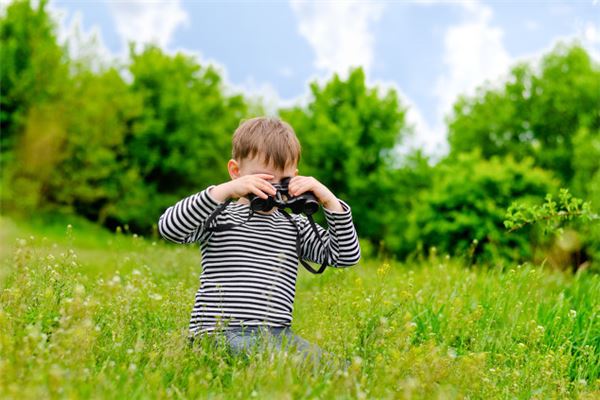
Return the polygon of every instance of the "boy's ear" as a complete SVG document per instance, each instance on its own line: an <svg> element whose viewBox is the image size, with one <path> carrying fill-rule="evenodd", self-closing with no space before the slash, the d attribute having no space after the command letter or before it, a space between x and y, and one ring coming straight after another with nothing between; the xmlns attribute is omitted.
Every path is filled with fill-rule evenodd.
<svg viewBox="0 0 600 400"><path fill-rule="evenodd" d="M240 175L239 165L237 161L233 159L229 159L227 167L228 167L228 171L231 178L231 179L235 179L239 177Z"/></svg>
<svg viewBox="0 0 600 400"><path fill-rule="evenodd" d="M297 168L294 173L294 176L298 176L298 174L299 170Z"/></svg>

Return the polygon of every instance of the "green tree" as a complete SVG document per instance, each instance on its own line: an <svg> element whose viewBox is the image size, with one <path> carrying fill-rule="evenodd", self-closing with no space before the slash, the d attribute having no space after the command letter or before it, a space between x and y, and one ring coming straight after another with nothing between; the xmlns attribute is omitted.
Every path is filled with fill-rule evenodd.
<svg viewBox="0 0 600 400"><path fill-rule="evenodd" d="M355 223L360 234L376 243L384 239L387 225L393 222L385 220L389 210L395 209L394 200L395 180L392 172L393 150L408 131L405 119L406 109L401 105L396 92L392 89L382 94L378 88L367 88L364 70L357 68L350 71L348 78L344 81L336 73L331 80L321 87L315 82L310 84L312 99L308 106L280 110L281 117L293 126L304 148L299 172L304 175L314 175L342 199L346 200L352 205Z"/></svg>
<svg viewBox="0 0 600 400"><path fill-rule="evenodd" d="M534 160L528 157L519 162L511 156L493 156L488 160L482 159L480 150L476 149L474 151L447 158L436 165L430 190L422 192L412 213L409 234L410 241L416 248L425 248L436 247L440 252L467 257L469 261L492 262L499 260L525 260L533 255L532 246L544 238L534 229L527 229L507 235L503 223L506 210L513 201L517 199L525 203L539 201L548 193L557 192L558 181L549 172L533 166Z"/></svg>
<svg viewBox="0 0 600 400"><path fill-rule="evenodd" d="M535 67L525 63L518 64L511 71L509 80L499 90L485 85L478 89L477 95L471 98L462 97L455 103L453 113L448 120L450 145L452 154L468 151L475 147L481 149L483 157L488 158L494 155L512 154L518 158L532 156L539 167L554 171L567 186L576 173L573 138L581 128L589 128L589 133L597 136L600 131L600 68L581 46L560 44L542 59L540 65Z"/></svg>
<svg viewBox="0 0 600 400"><path fill-rule="evenodd" d="M130 91L142 99L143 107L141 115L132 122L130 135L126 138L127 157L141 178L140 186L127 194L115 207L119 210L119 219L129 221L130 225L147 228L155 220L149 216L155 215L178 199L200 190L211 184L218 183L229 179L226 167L227 160L231 157L231 138L241 119L247 117L248 105L241 95L226 95L221 76L212 66L202 67L192 57L179 53L170 57L155 46L148 46L138 54L131 48L131 62L129 69L133 78Z"/></svg>
<svg viewBox="0 0 600 400"><path fill-rule="evenodd" d="M436 167L431 165L431 161L420 149L403 157L402 164L387 173L393 183L390 189L392 197L390 205L382 210L382 219L387 222L382 228L383 241L380 245L380 249L397 257L403 259L415 253L415 241L411 238L409 229L412 211L418 206L421 193L429 191L433 183L433 174Z"/></svg>
<svg viewBox="0 0 600 400"><path fill-rule="evenodd" d="M17 139L25 128L29 110L35 105L54 103L61 97L68 77L68 64L65 50L57 43L54 24L47 12L45 0L39 1L37 9L33 8L29 0L23 0L14 2L7 6L5 13L0 18L0 128L2 132L0 136L0 148L2 152L2 161L0 167L4 166L4 162L12 158L11 150L16 146Z"/></svg>
<svg viewBox="0 0 600 400"><path fill-rule="evenodd" d="M131 124L142 114L142 101L129 87L116 69L112 68L97 74L82 68L73 78L73 90L64 96L64 101L67 106L64 118L66 133L57 165L53 170L45 191L48 203L55 206L65 206L69 210L103 224L117 213L115 206L126 193L143 184L128 158L126 142L131 133ZM117 221L124 224L129 221Z"/></svg>
<svg viewBox="0 0 600 400"><path fill-rule="evenodd" d="M13 209L17 206L30 210L38 206L43 198L43 187L58 159L61 143L65 135L65 131L61 113L64 109L62 102L62 96L69 88L68 58L65 49L57 43L55 30L56 26L46 10L46 1L40 1L34 10L29 0L13 2L7 6L0 18L0 148L1 194L0 203L4 209Z"/></svg>

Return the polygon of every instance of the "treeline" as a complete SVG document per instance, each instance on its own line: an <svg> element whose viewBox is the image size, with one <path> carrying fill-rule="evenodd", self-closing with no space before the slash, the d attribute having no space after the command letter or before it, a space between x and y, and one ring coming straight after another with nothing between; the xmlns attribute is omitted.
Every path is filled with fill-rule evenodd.
<svg viewBox="0 0 600 400"><path fill-rule="evenodd" d="M468 262L492 263L543 259L574 268L586 262L600 264L600 227L574 223L570 243L544 236L536 226L508 234L503 225L504 213L513 200L540 202L548 192L556 194L562 186L600 208L600 68L578 44L560 44L536 65L522 63L510 69L510 78L500 87L484 84L474 97L459 97L448 120L450 154L435 165L419 150L399 160L394 150L414 129L406 121L407 108L394 90L367 86L362 68L353 69L346 80L334 75L324 84L311 83L311 101L305 106L279 110L279 115L294 127L304 147L300 173L315 176L352 205L355 221L366 253L375 252L404 259L434 251L467 258ZM226 163L231 155L231 135L242 119L265 113L260 104L226 88L219 71L184 54L169 55L153 45L137 51L131 46L128 64L94 68L88 59L71 59L64 43L57 42L55 22L49 17L44 0L35 8L27 1L12 2L0 18L0 47L2 213L57 211L76 213L111 229L127 225L131 231L146 235L155 234L157 217L171 204L212 184L227 180Z"/></svg>

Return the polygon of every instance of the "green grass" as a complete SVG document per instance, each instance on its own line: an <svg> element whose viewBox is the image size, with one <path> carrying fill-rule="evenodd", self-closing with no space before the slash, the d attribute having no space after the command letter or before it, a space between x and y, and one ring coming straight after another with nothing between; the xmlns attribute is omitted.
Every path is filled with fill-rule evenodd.
<svg viewBox="0 0 600 400"><path fill-rule="evenodd" d="M258 398L600 398L600 276L584 273L574 276L528 264L503 271L461 267L456 260L435 257L409 265L368 260L348 269L329 269L320 277L300 269L292 330L325 350L334 358L351 360L349 369L312 371L290 353L261 353L251 358L231 357L222 349L211 349L206 342L190 350L184 341L194 296L199 284L200 256L196 246L174 245L157 239L112 234L80 220L16 221L5 216L0 219L1 250L0 297L0 398Z"/></svg>

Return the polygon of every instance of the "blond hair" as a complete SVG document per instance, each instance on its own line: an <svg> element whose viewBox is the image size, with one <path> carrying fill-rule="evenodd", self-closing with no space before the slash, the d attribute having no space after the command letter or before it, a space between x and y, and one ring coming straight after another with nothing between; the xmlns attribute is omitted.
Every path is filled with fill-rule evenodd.
<svg viewBox="0 0 600 400"><path fill-rule="evenodd" d="M283 170L289 165L297 165L300 159L301 149L300 144L292 127L287 123L276 117L256 117L242 122L233 134L232 147L232 157L239 162L243 159L258 156L268 165L272 164L277 168Z"/></svg>

